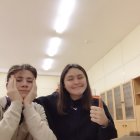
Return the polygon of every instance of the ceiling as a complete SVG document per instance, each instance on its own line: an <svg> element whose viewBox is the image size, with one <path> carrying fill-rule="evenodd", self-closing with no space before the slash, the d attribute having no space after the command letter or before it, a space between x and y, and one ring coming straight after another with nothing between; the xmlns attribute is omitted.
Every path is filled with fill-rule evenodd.
<svg viewBox="0 0 140 140"><path fill-rule="evenodd" d="M94 64L104 56L120 41L137 26L140 24L140 0L77 0L75 9L73 14L72 14L68 29L62 34L58 34L54 31L53 27L55 19L57 14L57 10L60 0L0 0L0 72L6 72L11 65L18 64L27 63L31 64L37 68L39 74L48 75L55 75L60 74L65 65L69 63L77 63L83 66L87 70L91 68ZM62 43L59 51L57 55L53 57L55 61L52 68L47 71L42 70L41 66L44 59L50 57L45 54L46 45L50 38L55 36L62 37Z"/></svg>

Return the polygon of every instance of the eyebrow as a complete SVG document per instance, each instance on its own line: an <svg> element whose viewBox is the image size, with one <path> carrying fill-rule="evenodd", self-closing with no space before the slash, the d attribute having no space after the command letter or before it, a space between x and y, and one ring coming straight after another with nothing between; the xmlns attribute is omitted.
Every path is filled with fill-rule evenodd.
<svg viewBox="0 0 140 140"><path fill-rule="evenodd" d="M74 75L68 75L67 78L75 77L74 76ZM77 74L79 75L75 75L79 77L80 76L84 76L84 74Z"/></svg>
<svg viewBox="0 0 140 140"><path fill-rule="evenodd" d="M23 77L21 76L17 77L14 77L18 79L23 79ZM29 77L25 78L28 79L32 79L33 80L35 78Z"/></svg>

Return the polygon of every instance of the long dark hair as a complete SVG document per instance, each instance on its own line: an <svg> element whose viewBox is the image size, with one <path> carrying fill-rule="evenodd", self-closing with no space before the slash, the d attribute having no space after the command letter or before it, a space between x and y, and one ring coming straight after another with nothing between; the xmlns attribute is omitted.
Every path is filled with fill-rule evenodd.
<svg viewBox="0 0 140 140"><path fill-rule="evenodd" d="M82 71L86 78L87 86L86 90L85 90L81 99L83 106L83 107L85 110L89 110L90 108L90 104L92 97L91 89L89 83L88 77L86 72L83 67L77 64L70 64L66 65L62 72L60 79L60 92L57 104L57 107L58 113L64 115L62 114L66 114L65 112L66 106L67 108L66 104L68 103L66 103L70 97L70 95L66 89L64 84L64 80L66 75L71 68L76 68Z"/></svg>

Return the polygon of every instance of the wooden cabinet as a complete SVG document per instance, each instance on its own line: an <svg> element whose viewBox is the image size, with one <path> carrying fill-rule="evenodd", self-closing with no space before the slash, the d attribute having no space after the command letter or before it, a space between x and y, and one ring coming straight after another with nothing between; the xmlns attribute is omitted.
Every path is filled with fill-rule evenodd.
<svg viewBox="0 0 140 140"><path fill-rule="evenodd" d="M137 121L138 114L135 113L136 109L135 110L136 103L140 105L140 98L137 99L135 99L139 96L140 97L140 76L139 79L131 80L127 82L117 86L113 88L102 93L101 96L103 100L107 105L111 115L114 120L116 128L117 128L118 134L119 137L127 134L129 135L131 131L138 131L140 126L140 121Z"/></svg>
<svg viewBox="0 0 140 140"><path fill-rule="evenodd" d="M121 136L125 135L123 134L128 134L132 131L136 131L137 130L136 123L134 107L134 101L133 94L132 81L130 81L128 82L123 84L114 88L113 87L114 95L115 112L115 119L114 119L116 127L118 131L118 135Z"/></svg>
<svg viewBox="0 0 140 140"><path fill-rule="evenodd" d="M140 77L137 77L132 80L133 84L133 88L135 99L135 103L136 105L140 105Z"/></svg>
<svg viewBox="0 0 140 140"><path fill-rule="evenodd" d="M124 135L129 135L131 131L137 131L136 121L135 120L131 120L127 121L122 120L120 121L115 121L115 125L118 133L118 137L120 137Z"/></svg>
<svg viewBox="0 0 140 140"><path fill-rule="evenodd" d="M133 88L135 103L136 116L137 126L137 131L139 131L140 133L140 76L138 77L137 77L133 79L132 80Z"/></svg>

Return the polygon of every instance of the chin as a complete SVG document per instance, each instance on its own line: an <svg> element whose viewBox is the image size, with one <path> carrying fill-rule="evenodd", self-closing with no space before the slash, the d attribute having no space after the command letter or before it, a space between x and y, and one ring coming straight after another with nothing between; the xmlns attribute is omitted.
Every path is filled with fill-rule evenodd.
<svg viewBox="0 0 140 140"><path fill-rule="evenodd" d="M29 94L27 93L23 92L25 93L20 93L20 95L21 95L23 99Z"/></svg>
<svg viewBox="0 0 140 140"><path fill-rule="evenodd" d="M77 93L73 93L73 95L81 97L83 94L83 92L75 92Z"/></svg>
<svg viewBox="0 0 140 140"><path fill-rule="evenodd" d="M78 95L82 95L84 92L84 90L76 90L78 91L73 91L73 94Z"/></svg>

